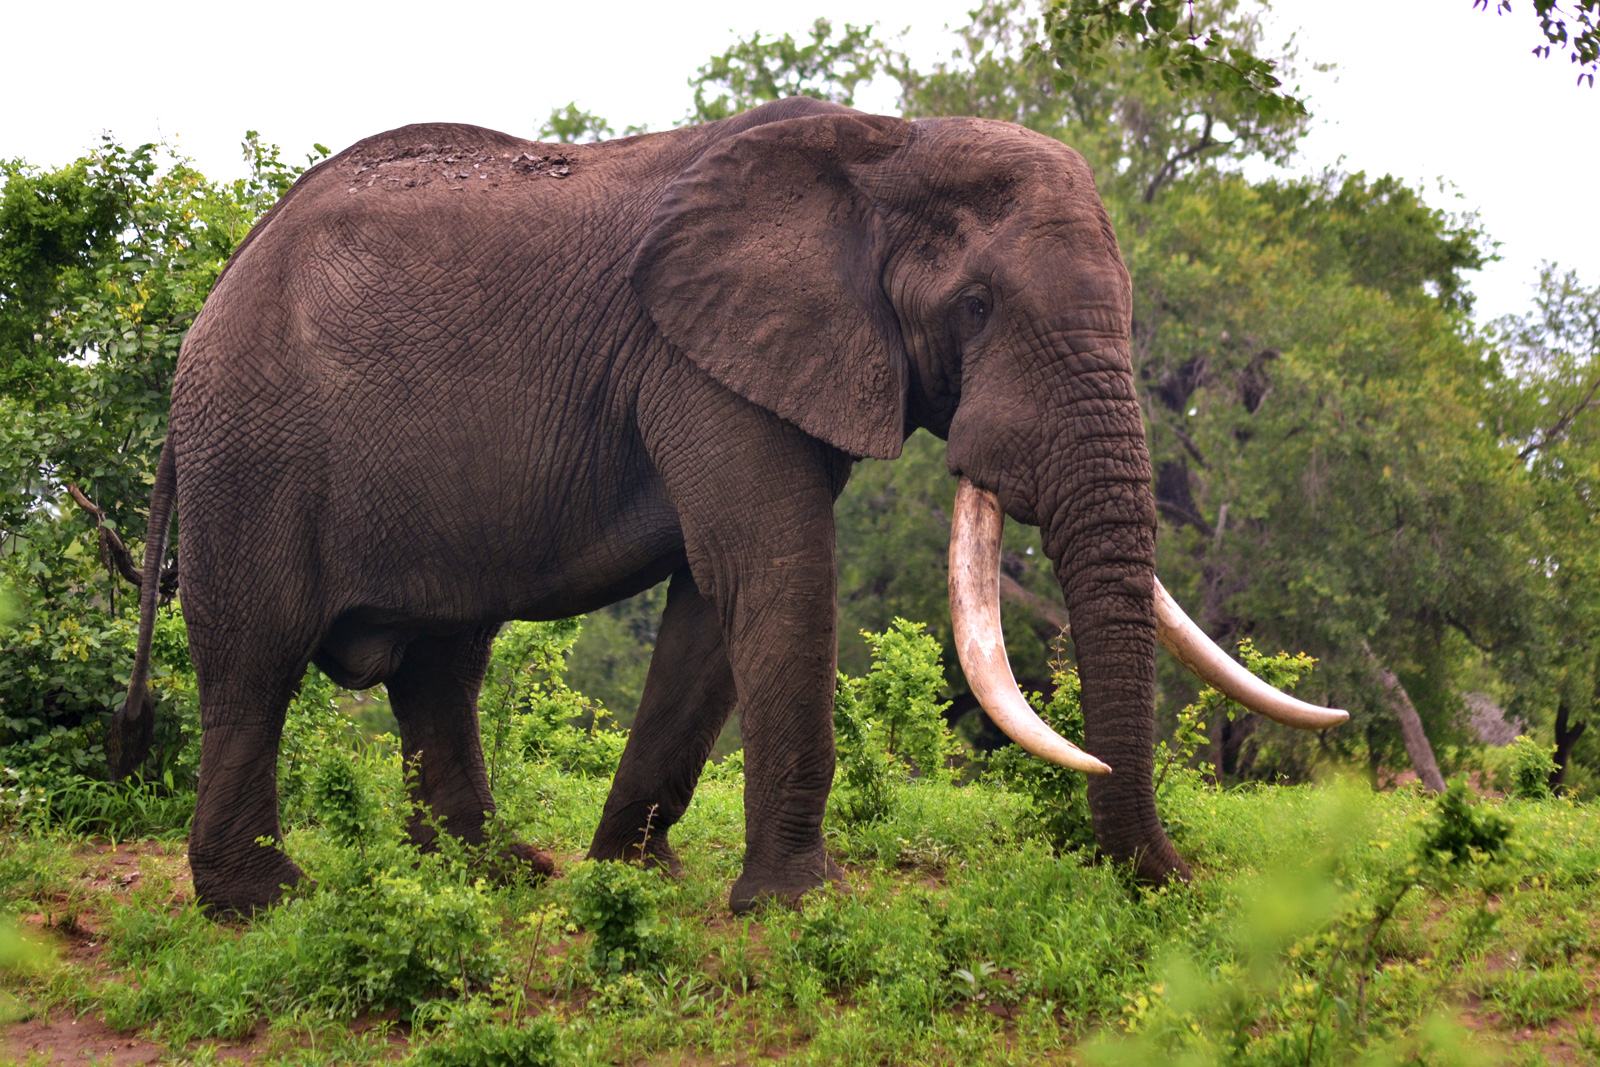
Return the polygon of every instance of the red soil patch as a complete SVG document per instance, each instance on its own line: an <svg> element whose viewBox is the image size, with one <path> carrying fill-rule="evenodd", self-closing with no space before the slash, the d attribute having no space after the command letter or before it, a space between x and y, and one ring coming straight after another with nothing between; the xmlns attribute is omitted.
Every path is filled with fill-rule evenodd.
<svg viewBox="0 0 1600 1067"><path fill-rule="evenodd" d="M43 1054L49 1063L80 1065L89 1062L117 1067L158 1063L166 1055L163 1047L116 1031L99 1019L88 1016L79 1019L63 1016L54 1020L39 1018L5 1028L0 1034L0 1051L22 1064L32 1055Z"/></svg>

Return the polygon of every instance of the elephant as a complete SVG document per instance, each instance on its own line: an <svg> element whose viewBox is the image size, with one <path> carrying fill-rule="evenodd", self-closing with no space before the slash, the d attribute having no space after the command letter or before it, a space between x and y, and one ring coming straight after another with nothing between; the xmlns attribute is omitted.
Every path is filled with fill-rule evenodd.
<svg viewBox="0 0 1600 1067"><path fill-rule="evenodd" d="M220 911L249 912L272 903L304 875L282 849L274 767L287 705L309 662L349 689L387 683L405 757L416 762L414 838L425 847L435 827L477 842L492 811L475 703L496 631L506 620L572 617L669 581L667 600L643 696L588 855L680 867L669 840L731 709L740 708L745 748L745 853L730 907L797 898L841 874L823 848L822 821L835 767L831 720L837 655L833 507L857 460L895 458L918 427L945 440L958 493L951 575L958 644L974 692L1004 730L1037 755L1094 773L1088 793L1100 849L1154 882L1188 873L1157 818L1151 779L1157 632L1200 673L1305 726L1341 717L1264 688L1187 623L1155 580L1151 468L1130 365L1131 283L1088 165L1068 146L1013 124L964 117L906 121L796 97L709 124L591 144L541 144L470 125L418 124L370 137L310 169L257 224L229 261L182 345L151 505L136 663L110 739L121 772L142 759L155 583L175 508L182 532L181 590L201 708L201 765L189 853L197 898ZM1084 751L1055 736L1022 701L1005 661L994 603L1000 522L1037 524L1070 613L1086 714ZM518 845L513 858L549 875L550 855Z"/></svg>

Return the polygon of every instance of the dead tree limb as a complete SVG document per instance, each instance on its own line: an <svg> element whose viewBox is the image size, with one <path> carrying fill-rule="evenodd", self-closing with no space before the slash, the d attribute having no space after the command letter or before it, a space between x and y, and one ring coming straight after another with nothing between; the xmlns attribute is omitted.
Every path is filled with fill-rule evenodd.
<svg viewBox="0 0 1600 1067"><path fill-rule="evenodd" d="M106 525L105 513L97 506L73 483L67 483L66 488L76 503L95 520L98 532L101 559L109 571L119 575L138 588L142 583L142 573L135 564L128 550L114 529Z"/></svg>
<svg viewBox="0 0 1600 1067"><path fill-rule="evenodd" d="M1422 783L1430 792L1443 793L1446 787L1420 718L1408 694L1396 675L1380 661L1367 643L1363 641L1363 650L1384 691L1391 709L1399 723L1403 740L1412 765Z"/></svg>

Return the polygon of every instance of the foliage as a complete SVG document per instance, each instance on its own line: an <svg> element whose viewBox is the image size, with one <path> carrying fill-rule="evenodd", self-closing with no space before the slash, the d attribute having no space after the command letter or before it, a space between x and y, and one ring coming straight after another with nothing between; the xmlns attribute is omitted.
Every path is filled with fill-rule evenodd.
<svg viewBox="0 0 1600 1067"><path fill-rule="evenodd" d="M600 777L614 773L626 741L626 733L611 726L608 709L571 688L564 679L573 647L581 635L583 617L549 622L514 622L507 625L496 642L480 700L483 741L492 786L508 761L518 757L555 765L570 772Z"/></svg>
<svg viewBox="0 0 1600 1067"><path fill-rule="evenodd" d="M1533 0L1533 8L1547 43L1534 48L1533 53L1548 59L1552 45L1571 49L1570 60L1581 67L1576 82L1593 88L1596 68L1600 66L1600 0L1573 0L1570 14L1564 10L1558 0ZM1496 0L1496 14L1504 14L1512 9L1511 0ZM1489 0L1474 0L1474 8L1488 9ZM1568 28L1569 17L1573 28Z"/></svg>
<svg viewBox="0 0 1600 1067"><path fill-rule="evenodd" d="M1278 61L1257 56L1250 47L1213 22L1219 12L1190 0L1050 0L1045 9L1045 27L1053 60L1061 69L1061 78L1068 87L1082 76L1102 73L1109 64L1106 53L1119 46L1131 48L1149 58L1168 89L1182 93L1227 97L1269 119L1281 116L1305 116L1304 102L1282 88Z"/></svg>
<svg viewBox="0 0 1600 1067"><path fill-rule="evenodd" d="M366 858L366 843L373 831L374 815L372 801L363 788L355 762L359 757L359 753L350 754L336 750L330 750L323 755L311 783L311 801L322 823L339 846L359 848L364 862Z"/></svg>
<svg viewBox="0 0 1600 1067"><path fill-rule="evenodd" d="M842 770L830 804L847 823L869 822L884 817L894 805L896 785L911 771L932 782L950 779L949 761L956 748L942 714L947 704L936 699L944 683L939 647L922 625L897 618L881 633L862 632L871 651L871 669L865 678L855 679L841 673L835 695L834 726L837 751Z"/></svg>
<svg viewBox="0 0 1600 1067"><path fill-rule="evenodd" d="M382 870L362 881L320 889L281 905L235 941L201 929L180 940L156 965L136 970L138 987L109 991L105 1010L111 1023L130 1029L180 1020L182 1036L236 1036L248 1031L259 1018L287 1010L311 1007L340 1016L369 1008L399 1007L407 1010L462 986L486 982L504 966L483 883L462 884L441 871L435 857L416 856L417 871Z"/></svg>
<svg viewBox="0 0 1600 1067"><path fill-rule="evenodd" d="M1481 892L1480 904L1448 951L1460 961L1489 933L1487 894L1504 886L1502 861L1512 823L1473 801L1464 783L1454 783L1408 848L1361 878L1339 849L1277 860L1277 867L1244 889L1236 931L1237 957L1208 976L1180 956L1166 960L1161 981L1128 1000L1118 1035L1105 1034L1086 1049L1091 1063L1146 1063L1184 1056L1215 1063L1296 1062L1351 1062L1363 1047L1392 1055L1432 1057L1463 1040L1460 1030L1439 1015L1418 1020L1420 1026L1394 1028L1375 1021L1375 1002L1393 995L1383 956L1392 950L1384 941L1408 894L1420 887L1438 895ZM1353 793L1334 793L1321 816L1337 843L1349 846L1338 822L1364 823L1364 811Z"/></svg>
<svg viewBox="0 0 1600 1067"><path fill-rule="evenodd" d="M1043 838L1057 853L1096 847L1088 805L1085 775L1041 760L1012 745L1000 749L990 758L988 773L1005 788L1028 797L1032 804L1028 813L1020 822L1026 833ZM1064 739L1080 747L1084 745L1080 682L1076 671L1059 658L1052 665L1053 692L1047 701L1038 693L1030 694L1030 702L1046 724Z"/></svg>
<svg viewBox="0 0 1600 1067"><path fill-rule="evenodd" d="M797 43L791 34L764 40L759 31L702 66L688 84L695 91L691 122L718 121L764 103L792 96L806 96L852 106L857 86L871 80L884 61L885 47L873 37L873 27L846 24L836 41L832 22L819 17L810 29L810 43Z"/></svg>
<svg viewBox="0 0 1600 1067"><path fill-rule="evenodd" d="M594 936L586 961L594 974L602 976L655 967L672 954L680 937L674 926L660 921L659 912L663 894L660 871L617 862L585 861L564 878L569 910L574 919Z"/></svg>
<svg viewBox="0 0 1600 1067"><path fill-rule="evenodd" d="M211 182L163 144L124 147L107 137L93 152L58 170L43 170L18 161L0 163L0 483L0 576L22 601L23 620L0 627L0 761L46 777L104 774L102 739L110 713L126 687L135 630L132 589L113 564L109 544L145 527L142 512L165 433L168 396L179 345L230 252L300 171L251 130L242 146L251 173L232 183ZM146 777L183 786L195 767L187 761L183 701L157 674L157 742ZM105 521L73 501L68 487L77 488Z"/></svg>
<svg viewBox="0 0 1600 1067"><path fill-rule="evenodd" d="M1306 128L1309 116L1291 107L1264 107L1252 96L1218 90L1178 91L1165 82L1158 52L1113 48L1098 59L1093 77L1080 77L1063 86L1055 56L1072 59L1049 34L1060 29L1065 4L1047 4L1044 19L1032 15L1024 0L984 0L969 26L957 31L962 45L952 60L917 71L904 56L893 59L888 68L902 86L901 107L909 117L965 113L1016 122L1075 147L1093 167L1101 193L1120 200L1151 202L1176 179L1258 156L1284 164ZM1197 6L1202 19L1231 53L1263 51L1259 11L1236 0L1206 0ZM1298 59L1291 48L1274 61L1287 76Z"/></svg>
<svg viewBox="0 0 1600 1067"><path fill-rule="evenodd" d="M1017 822L1023 833L1043 839L1058 853L1094 849L1095 843L1084 775L1037 759L1014 746L1006 746L989 757L988 778L1029 800L1029 807ZM1195 700L1177 713L1172 739L1157 742L1155 786L1169 829L1177 833L1186 831L1175 811L1183 805L1174 798L1202 785L1204 778L1194 761L1209 741L1207 723L1225 715L1230 720L1243 709L1208 685ZM1036 692L1029 701L1054 732L1076 745L1083 746L1083 718L1080 682L1076 671L1059 655L1052 665L1053 691L1048 700ZM1314 663L1309 656L1281 652L1272 656L1262 655L1248 639L1239 645L1239 658L1245 668L1277 688L1289 691ZM1216 781L1216 768L1211 768L1211 780Z"/></svg>
<svg viewBox="0 0 1600 1067"><path fill-rule="evenodd" d="M1514 739L1508 750L1509 759L1508 790L1509 795L1522 799L1532 800L1546 798L1551 795L1550 779L1556 768L1551 748L1540 744L1533 739L1524 735Z"/></svg>
<svg viewBox="0 0 1600 1067"><path fill-rule="evenodd" d="M1410 790L1378 795L1354 785L1219 790L1170 775L1161 802L1198 874L1193 884L1134 891L1114 868L1056 854L1028 831L1029 807L985 782L915 781L883 820L830 830L830 848L850 860L851 893L813 893L797 912L775 907L746 922L716 922L742 849L741 782L708 776L673 838L686 870L681 882L623 863L578 864L547 885L482 883L458 855L420 854L404 844L404 766L329 719L325 745L342 749L376 820L364 857L313 810L288 815L289 846L316 885L239 928L218 925L185 900L182 846L132 845L140 876L126 887L103 876L109 856L35 825L0 839L0 913L47 914L56 928L96 928L105 957L68 954L0 982L29 1005L93 1013L171 1044L257 1033L253 1048L316 1063L393 1061L399 1036L354 1049L347 1038L356 1016L391 1005L412 1021L412 1058L430 1063L598 1062L639 1057L717 1059L778 1046L802 1062L1034 1062L1120 1053L1138 1059L1209 1050L1228 1063L1305 1063L1342 1063L1368 1052L1438 1054L1441 1016L1471 995L1485 1003L1472 1036L1452 1035L1456 1047L1490 1052L1489 1040L1545 1040L1525 1028L1582 1011L1582 975L1600 947L1584 919L1600 865L1594 809L1558 800L1473 802L1462 787L1435 803ZM605 784L540 763L496 786L501 809L532 812L529 829L562 856L582 850L603 802ZM1518 960L1503 970L1485 970L1483 957ZM634 970L603 969L624 954Z"/></svg>
<svg viewBox="0 0 1600 1067"><path fill-rule="evenodd" d="M565 107L553 109L548 119L542 124L536 134L540 139L562 143L583 143L607 139L614 135L614 130L606 120L588 111L579 109L574 101L568 103Z"/></svg>
<svg viewBox="0 0 1600 1067"><path fill-rule="evenodd" d="M473 1000L461 1005L447 1015L445 1023L406 1062L417 1067L553 1067L561 1061L559 1054L560 1027L550 1015L544 1015L519 1023L506 1023L495 1017L483 1000Z"/></svg>

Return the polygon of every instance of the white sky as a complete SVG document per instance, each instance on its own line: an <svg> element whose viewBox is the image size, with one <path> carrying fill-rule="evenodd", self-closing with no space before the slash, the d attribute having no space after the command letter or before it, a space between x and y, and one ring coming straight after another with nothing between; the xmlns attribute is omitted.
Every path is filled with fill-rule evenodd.
<svg viewBox="0 0 1600 1067"><path fill-rule="evenodd" d="M667 127L689 109L688 75L740 34L804 31L819 14L840 22L877 22L887 35L911 27L903 46L923 65L955 44L944 26L965 24L969 0L807 0L792 6L718 0L592 3L505 2L364 4L343 0L262 6L174 0L148 5L82 0L71 5L9 0L3 22L11 46L0 70L0 155L59 166L92 145L104 128L128 144L169 135L213 178L242 173L238 144L247 127L299 157L318 141L337 150L368 134L419 120L466 121L531 136L552 108L574 100L620 128L632 122ZM1279 0L1274 9L1274 43L1296 29L1303 60L1336 63L1337 72L1301 78L1318 121L1292 170L1312 174L1331 164L1428 183L1430 203L1453 210L1476 210L1505 258L1475 278L1479 319L1525 310L1541 259L1576 268L1589 286L1600 281L1600 91L1574 87L1574 68L1563 55L1539 61L1528 50L1540 40L1528 2L1504 17L1473 10L1471 0ZM888 110L894 99L886 79L858 99L858 106Z"/></svg>

